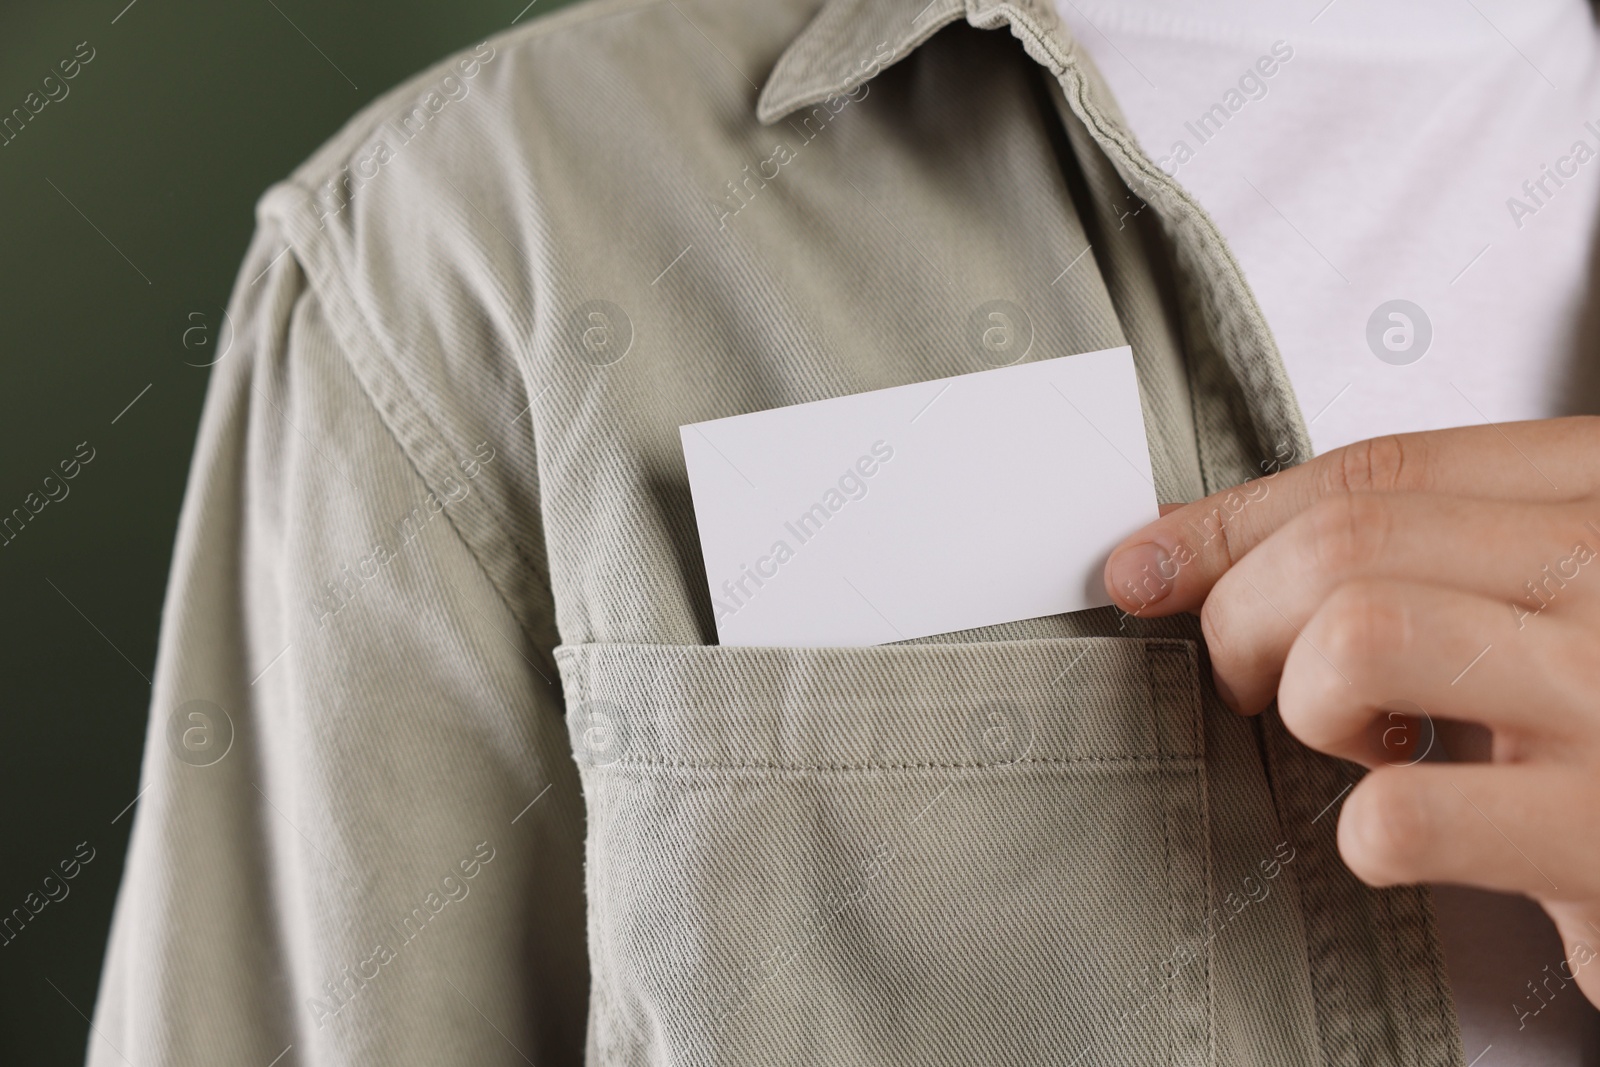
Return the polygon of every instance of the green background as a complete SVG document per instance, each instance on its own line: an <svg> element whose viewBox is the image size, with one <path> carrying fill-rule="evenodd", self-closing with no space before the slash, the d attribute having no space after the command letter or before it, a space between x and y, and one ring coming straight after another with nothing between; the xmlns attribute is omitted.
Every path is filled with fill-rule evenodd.
<svg viewBox="0 0 1600 1067"><path fill-rule="evenodd" d="M0 679L0 914L8 914L84 841L96 856L0 953L0 1063L65 1064L82 1062L109 921L122 866L138 779L161 604L183 488L208 373L202 365L253 226L253 203L367 101L443 55L562 5L566 1L444 0L333 3L302 0L36 2L0 8L0 114L9 114L84 40L97 54L0 154L0 514L10 514L85 440L96 458L0 552Z"/></svg>

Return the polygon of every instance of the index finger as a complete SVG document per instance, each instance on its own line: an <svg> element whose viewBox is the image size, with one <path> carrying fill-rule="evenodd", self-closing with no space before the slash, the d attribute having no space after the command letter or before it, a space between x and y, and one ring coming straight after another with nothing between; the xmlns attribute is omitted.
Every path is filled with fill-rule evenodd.
<svg viewBox="0 0 1600 1067"><path fill-rule="evenodd" d="M1122 542L1112 553L1105 568L1105 586L1115 602L1132 615L1161 616L1199 609L1217 580L1259 543L1298 514L1322 500L1354 493L1420 492L1504 500L1557 501L1577 499L1594 492L1600 448L1600 418L1576 417L1392 435L1358 442L1172 510Z"/></svg>

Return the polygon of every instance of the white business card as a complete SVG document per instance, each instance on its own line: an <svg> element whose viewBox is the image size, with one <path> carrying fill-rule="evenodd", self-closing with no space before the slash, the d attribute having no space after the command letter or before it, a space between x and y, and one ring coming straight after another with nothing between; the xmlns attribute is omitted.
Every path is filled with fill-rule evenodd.
<svg viewBox="0 0 1600 1067"><path fill-rule="evenodd" d="M722 645L806 647L872 645L1108 605L1102 582L1103 563L1116 543L1159 515L1131 349L1123 346L682 426L680 430L719 640Z"/></svg>

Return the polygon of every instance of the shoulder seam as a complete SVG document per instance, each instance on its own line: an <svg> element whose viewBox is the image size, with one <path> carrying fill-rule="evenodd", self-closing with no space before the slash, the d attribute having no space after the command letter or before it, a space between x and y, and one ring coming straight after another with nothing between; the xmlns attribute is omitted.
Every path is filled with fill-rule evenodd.
<svg viewBox="0 0 1600 1067"><path fill-rule="evenodd" d="M403 376L395 368L352 291L346 283L327 241L319 240L310 195L299 185L280 183L263 196L258 213L281 227L311 291L325 303L329 325L340 339L342 353L361 384L368 401L414 471L431 492L441 493L445 473L454 478L458 462L447 440ZM534 667L551 687L559 687L552 651L556 641L550 575L527 556L483 494L472 493L443 509L443 513L542 662ZM540 621L512 593L513 582L486 555L495 549L521 560L549 608L550 618Z"/></svg>

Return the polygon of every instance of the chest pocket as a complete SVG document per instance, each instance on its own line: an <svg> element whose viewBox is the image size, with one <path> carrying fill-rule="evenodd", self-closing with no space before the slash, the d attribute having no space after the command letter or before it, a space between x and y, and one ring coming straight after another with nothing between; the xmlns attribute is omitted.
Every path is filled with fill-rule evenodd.
<svg viewBox="0 0 1600 1067"><path fill-rule="evenodd" d="M1210 956L1205 924L1211 885L1196 650L1188 641L1087 638L819 650L586 644L557 650L588 810L587 871L592 988L590 1054L609 1064L1159 1064L1165 1067L1211 1062Z"/></svg>

